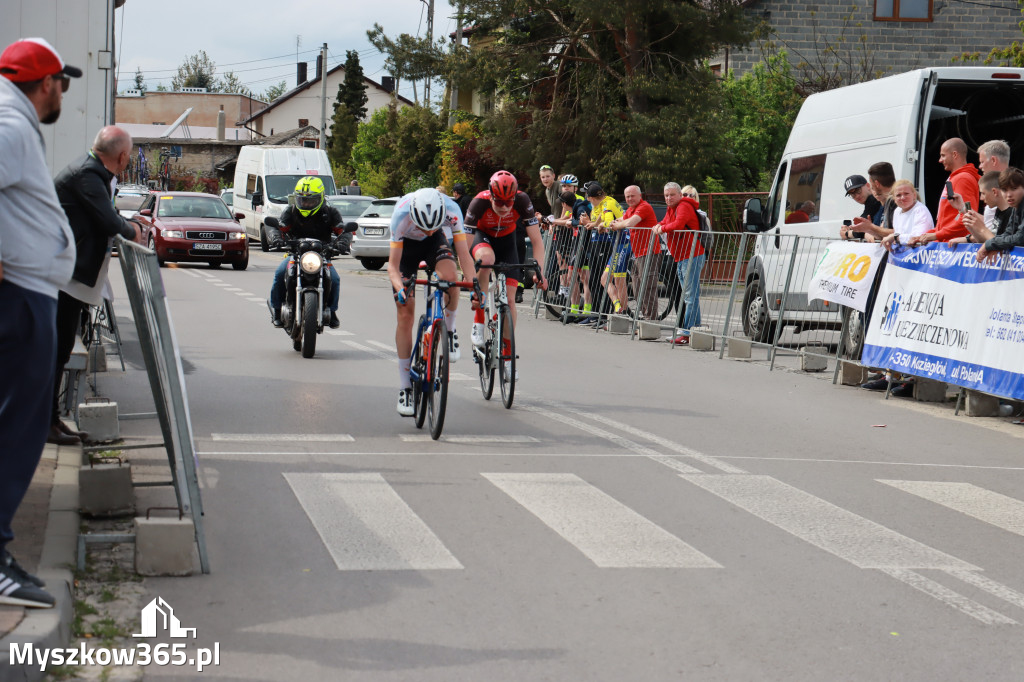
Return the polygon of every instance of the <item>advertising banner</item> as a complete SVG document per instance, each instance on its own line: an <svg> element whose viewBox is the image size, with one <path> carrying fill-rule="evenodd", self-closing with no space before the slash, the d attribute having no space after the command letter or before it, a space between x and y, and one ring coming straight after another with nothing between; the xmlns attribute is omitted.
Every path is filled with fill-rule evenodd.
<svg viewBox="0 0 1024 682"><path fill-rule="evenodd" d="M808 284L808 300L820 299L840 304L864 312L876 271L885 253L884 248L877 244L871 244L841 241L827 243L826 249L816 267Z"/></svg>
<svg viewBox="0 0 1024 682"><path fill-rule="evenodd" d="M994 263L976 261L977 245L961 245L952 250L946 243L932 243L925 247L896 249L890 254L866 333L862 363L867 366L885 368L912 375L929 378L1007 398L1024 399L1024 248L999 256Z"/></svg>

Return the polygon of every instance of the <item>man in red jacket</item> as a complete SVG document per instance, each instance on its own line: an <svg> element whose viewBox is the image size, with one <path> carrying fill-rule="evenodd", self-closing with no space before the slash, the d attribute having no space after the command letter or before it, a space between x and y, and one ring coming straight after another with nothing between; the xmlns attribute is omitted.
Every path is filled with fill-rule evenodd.
<svg viewBox="0 0 1024 682"><path fill-rule="evenodd" d="M968 147L961 138L952 138L944 142L940 150L939 161L950 174L949 180L952 184L955 196L950 198L944 188L939 201L934 230L911 238L906 243L910 246L923 245L933 241L946 242L957 237L968 236L968 231L961 221L961 214L964 209L962 202L970 202L972 209L979 208L979 190L978 181L980 176L975 166L966 161Z"/></svg>
<svg viewBox="0 0 1024 682"><path fill-rule="evenodd" d="M701 319L699 304L699 277L705 261L705 254L697 235L700 227L697 212L700 204L691 196L684 196L679 183L671 182L664 186L664 197L668 207L665 215L661 222L652 229L657 234L666 234L668 250L676 262L677 275L681 288L681 300L686 305L681 334L672 341L677 345L689 345L690 328L700 324Z"/></svg>

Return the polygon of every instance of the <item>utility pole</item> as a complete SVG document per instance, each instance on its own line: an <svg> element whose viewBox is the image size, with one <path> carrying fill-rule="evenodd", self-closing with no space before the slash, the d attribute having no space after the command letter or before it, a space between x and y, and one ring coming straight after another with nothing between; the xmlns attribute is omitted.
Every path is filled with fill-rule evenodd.
<svg viewBox="0 0 1024 682"><path fill-rule="evenodd" d="M326 133L327 89L326 85L328 68L327 67L327 43L323 43L321 53L321 121L319 139L319 149L326 149Z"/></svg>
<svg viewBox="0 0 1024 682"><path fill-rule="evenodd" d="M433 39L434 0L428 0L427 25L428 44L432 47ZM427 76L424 88L425 93L424 100L425 104L428 109L430 108L430 87L431 77Z"/></svg>
<svg viewBox="0 0 1024 682"><path fill-rule="evenodd" d="M448 126L450 128L454 127L459 96L456 80L456 75L453 69L451 76L450 88L451 92L450 107ZM455 39L452 46L453 57L461 47L462 35L462 4L460 0L457 6Z"/></svg>

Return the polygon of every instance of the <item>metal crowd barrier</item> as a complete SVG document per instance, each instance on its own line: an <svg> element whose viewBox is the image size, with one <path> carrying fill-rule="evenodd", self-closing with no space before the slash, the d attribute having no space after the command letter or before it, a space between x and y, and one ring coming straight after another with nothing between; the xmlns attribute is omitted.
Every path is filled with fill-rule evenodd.
<svg viewBox="0 0 1024 682"><path fill-rule="evenodd" d="M180 354L167 304L159 266L154 252L117 236L121 266L164 440L160 444L129 446L135 448L164 447L167 454L179 511L192 519L202 572L210 572L202 521L203 511L197 476L198 467Z"/></svg>
<svg viewBox="0 0 1024 682"><path fill-rule="evenodd" d="M777 356L802 354L836 362L842 351L845 317L840 306L818 300L808 303L805 286L831 238L805 237L712 231L700 277L698 302L700 314L698 331L714 336L719 345L719 358L724 356L726 345L732 339L763 351L770 369L774 369ZM634 229L632 237L646 234L642 257L631 256L627 269L628 315L613 315L609 298L603 287L590 285L595 312L608 322L594 322L596 330L618 331L636 339L671 338L681 333L685 310L676 264L661 238L649 228ZM573 303L582 298L581 286L572 291L572 272L588 257L601 257L602 252L594 249L587 234L573 233L572 228L557 228L545 234L549 290L541 293L536 305L547 308L548 317L568 323L582 319ZM751 273L751 256L761 253L761 266ZM568 294L558 292L560 286L570 286ZM689 253L692 258L697 248L695 239Z"/></svg>

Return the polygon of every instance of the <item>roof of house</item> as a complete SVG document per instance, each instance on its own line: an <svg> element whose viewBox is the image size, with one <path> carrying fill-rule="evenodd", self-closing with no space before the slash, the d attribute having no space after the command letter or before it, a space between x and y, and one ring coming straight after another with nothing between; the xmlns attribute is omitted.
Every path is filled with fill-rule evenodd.
<svg viewBox="0 0 1024 682"><path fill-rule="evenodd" d="M300 93L311 88L315 84L320 82L320 77L315 77L294 88L289 92L274 100L266 107L254 113L247 118L238 123L245 124L266 114L278 106ZM381 84L364 76L363 81L370 86L386 91ZM414 102L396 93L397 99L407 105L414 106ZM327 71L327 75L332 74L339 70L344 71L344 65L340 64Z"/></svg>

